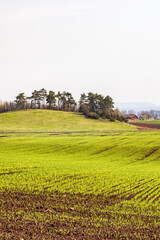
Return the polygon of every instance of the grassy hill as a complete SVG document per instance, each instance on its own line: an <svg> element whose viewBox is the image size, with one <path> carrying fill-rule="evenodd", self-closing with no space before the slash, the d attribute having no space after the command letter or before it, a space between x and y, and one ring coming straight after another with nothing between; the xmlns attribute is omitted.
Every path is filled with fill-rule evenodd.
<svg viewBox="0 0 160 240"><path fill-rule="evenodd" d="M136 130L136 128L127 124L123 123L116 122L114 123L107 120L94 120L85 118L82 114L73 112L52 111L50 110L27 110L23 111L19 111L11 112L0 114L0 131L98 131L123 130L121 131L128 130Z"/></svg>

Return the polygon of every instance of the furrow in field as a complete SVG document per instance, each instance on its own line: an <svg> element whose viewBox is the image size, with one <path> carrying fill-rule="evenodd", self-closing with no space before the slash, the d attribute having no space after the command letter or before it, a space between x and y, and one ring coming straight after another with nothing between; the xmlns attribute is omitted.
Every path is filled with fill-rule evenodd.
<svg viewBox="0 0 160 240"><path fill-rule="evenodd" d="M150 193L150 196L147 200L148 203L152 202L156 203L157 200L158 200L157 197L157 195L159 195L160 190L159 192L160 187L158 187L160 186L156 187L152 193L151 195ZM156 199L157 199L156 201L155 199Z"/></svg>
<svg viewBox="0 0 160 240"><path fill-rule="evenodd" d="M159 204L160 203L159 198L160 200L160 191L158 191L155 198L153 198L153 203L157 203L156 202Z"/></svg>
<svg viewBox="0 0 160 240"><path fill-rule="evenodd" d="M142 202L148 199L149 195L150 197L151 195L154 191L158 189L158 187L156 187L160 185L159 183L158 185L152 186L154 187L147 186L147 188L145 189L146 190L141 193L143 194L138 195L137 200L140 200L138 201Z"/></svg>
<svg viewBox="0 0 160 240"><path fill-rule="evenodd" d="M139 199L140 203L141 202L145 201L148 197L148 195L150 195L157 190L158 190L160 184L158 183L154 180L154 186L153 187L149 187L151 186L147 184L150 184L152 181L153 183L153 179L146 181L136 186L132 187L129 185L124 186L124 190L123 192L121 188L121 193L119 188L111 192L109 192L113 194L109 196L111 197L115 197L116 196L117 198L123 200L121 199L131 200L131 199L136 197L137 201ZM137 182L136 184L138 184Z"/></svg>
<svg viewBox="0 0 160 240"><path fill-rule="evenodd" d="M100 154L108 151L117 147L119 145L113 145L115 146L108 147L100 150L94 153L93 155L96 154Z"/></svg>
<svg viewBox="0 0 160 240"><path fill-rule="evenodd" d="M10 172L0 173L0 176L5 175L11 175L17 173L21 173L23 171L13 171L15 172Z"/></svg>
<svg viewBox="0 0 160 240"><path fill-rule="evenodd" d="M109 194L115 194L113 195L118 194L119 196L119 198L126 199L124 198L129 199L130 199L134 197L140 193L145 191L144 190L148 189L149 188L145 185L153 181L153 179L151 179L151 180L143 182L142 183L138 185L139 182L135 183L137 184L137 186L133 185L135 186L131 186L130 184L124 186L123 191L121 187L121 189L115 189L115 190L110 192Z"/></svg>
<svg viewBox="0 0 160 240"><path fill-rule="evenodd" d="M143 159L150 157L152 155L159 150L159 147L155 147L151 149L148 153L144 155Z"/></svg>
<svg viewBox="0 0 160 240"><path fill-rule="evenodd" d="M69 184L74 183L75 185L75 182L78 182L83 179L87 178L87 176L81 177L83 176L77 177L79 176L74 177L76 176L66 176L61 179L54 182L52 182L54 183L48 186L46 186L45 185L44 190L46 190L53 187L57 184L65 185L66 184L71 183Z"/></svg>

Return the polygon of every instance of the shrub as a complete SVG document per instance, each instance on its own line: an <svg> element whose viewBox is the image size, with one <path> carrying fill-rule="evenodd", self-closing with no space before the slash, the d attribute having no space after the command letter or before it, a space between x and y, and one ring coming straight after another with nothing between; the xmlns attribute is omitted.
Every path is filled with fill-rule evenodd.
<svg viewBox="0 0 160 240"><path fill-rule="evenodd" d="M90 113L86 116L89 118L94 119L99 119L99 115L94 112L89 112Z"/></svg>

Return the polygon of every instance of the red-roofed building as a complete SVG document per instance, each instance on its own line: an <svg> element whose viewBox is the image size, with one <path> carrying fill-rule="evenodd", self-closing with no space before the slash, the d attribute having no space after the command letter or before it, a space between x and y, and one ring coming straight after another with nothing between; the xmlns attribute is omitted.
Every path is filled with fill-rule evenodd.
<svg viewBox="0 0 160 240"><path fill-rule="evenodd" d="M127 118L125 119L132 120L138 120L139 119L137 115L135 114L129 114L125 116Z"/></svg>

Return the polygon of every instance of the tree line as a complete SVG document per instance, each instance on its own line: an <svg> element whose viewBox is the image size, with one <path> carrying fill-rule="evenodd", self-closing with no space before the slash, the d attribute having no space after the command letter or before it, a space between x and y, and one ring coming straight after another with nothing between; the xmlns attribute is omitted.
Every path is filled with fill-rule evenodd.
<svg viewBox="0 0 160 240"><path fill-rule="evenodd" d="M87 94L85 93L81 94L78 104L70 92L65 91L56 93L53 91L46 92L48 91L43 88L39 90L34 90L30 96L26 96L25 93L19 93L13 102L3 102L5 103L0 102L0 113L11 111L29 109L46 109L66 111L79 112L83 113L87 118L99 119L98 118L108 119L112 121L116 120L121 121L127 121L117 108L114 111L114 104L113 99L109 96L104 96L100 94L90 92Z"/></svg>
<svg viewBox="0 0 160 240"><path fill-rule="evenodd" d="M151 120L152 119L157 120L160 116L160 111L158 110L151 110L149 111L144 111L138 112L138 114L136 115L138 115L140 120Z"/></svg>
<svg viewBox="0 0 160 240"><path fill-rule="evenodd" d="M133 114L136 114L139 118L139 120L158 120L156 119L160 118L160 110L156 110L144 111L140 111L136 113L135 112L133 109L131 109L127 111L125 110L121 111L121 113L125 116Z"/></svg>

